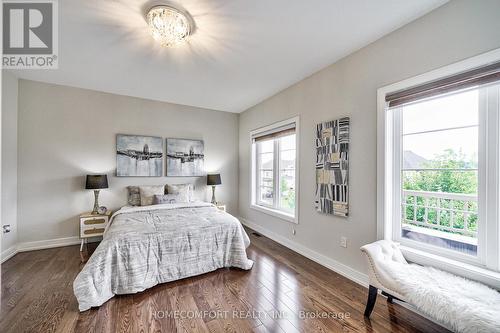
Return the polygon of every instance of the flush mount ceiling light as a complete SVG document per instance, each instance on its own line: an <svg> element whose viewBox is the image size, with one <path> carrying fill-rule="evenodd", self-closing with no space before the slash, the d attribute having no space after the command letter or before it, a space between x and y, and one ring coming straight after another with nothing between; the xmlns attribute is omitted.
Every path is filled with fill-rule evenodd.
<svg viewBox="0 0 500 333"><path fill-rule="evenodd" d="M146 16L146 20L150 28L151 33L154 39L160 42L161 46L166 47L172 47L181 44L186 41L189 36L194 32L194 22L192 18L188 13L168 5L153 6L148 12Z"/></svg>

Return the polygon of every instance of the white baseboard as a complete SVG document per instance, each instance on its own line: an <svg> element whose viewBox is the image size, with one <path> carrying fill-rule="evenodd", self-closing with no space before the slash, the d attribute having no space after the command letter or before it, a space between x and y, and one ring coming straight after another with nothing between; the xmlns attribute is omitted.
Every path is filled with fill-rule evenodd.
<svg viewBox="0 0 500 333"><path fill-rule="evenodd" d="M17 252L17 246L15 245L5 250L1 253L0 263L2 263L7 260L14 256Z"/></svg>
<svg viewBox="0 0 500 333"><path fill-rule="evenodd" d="M54 239L38 241L18 243L17 248L18 252L22 252L29 251L45 249L67 246L71 245L80 244L81 242L80 238L76 236L72 236L74 237L70 237Z"/></svg>
<svg viewBox="0 0 500 333"><path fill-rule="evenodd" d="M80 244L81 241L79 237L75 236L70 237L54 239L38 241L18 243L17 245L13 246L6 250L1 253L1 264L7 260L16 254L20 252L32 251L37 250L53 248L66 246Z"/></svg>
<svg viewBox="0 0 500 333"><path fill-rule="evenodd" d="M250 221L240 217L241 223L288 248L329 269L363 286L368 287L369 284L367 275L356 270L346 265L306 247L285 237L284 237Z"/></svg>

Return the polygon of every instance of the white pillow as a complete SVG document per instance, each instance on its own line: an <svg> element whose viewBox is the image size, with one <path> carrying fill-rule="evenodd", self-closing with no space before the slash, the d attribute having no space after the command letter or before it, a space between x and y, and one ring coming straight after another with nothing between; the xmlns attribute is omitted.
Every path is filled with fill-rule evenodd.
<svg viewBox="0 0 500 333"><path fill-rule="evenodd" d="M142 206L152 205L153 203L153 199L155 195L163 195L164 193L164 186L160 185L156 185L152 186L139 186L141 205Z"/></svg>
<svg viewBox="0 0 500 333"><path fill-rule="evenodd" d="M165 194L163 195L154 195L153 201L153 205L164 204L170 204L181 203L181 201L179 199L179 195L177 194Z"/></svg>
<svg viewBox="0 0 500 333"><path fill-rule="evenodd" d="M179 198L180 202L190 202L194 201L193 187L192 184L178 184L172 185L168 184L166 185L167 189L167 194L175 194L179 195Z"/></svg>

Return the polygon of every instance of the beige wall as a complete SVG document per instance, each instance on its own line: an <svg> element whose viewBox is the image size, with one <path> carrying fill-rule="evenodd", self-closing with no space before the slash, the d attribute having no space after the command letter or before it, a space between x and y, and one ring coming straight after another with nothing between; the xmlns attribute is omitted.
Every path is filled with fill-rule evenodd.
<svg viewBox="0 0 500 333"><path fill-rule="evenodd" d="M500 47L500 21L497 16L500 11L500 0L480 0L475 1L453 1L298 83L241 114L239 122L240 185L239 208L240 216L265 229L358 271L365 272L364 264L358 247L376 240L376 92L379 87ZM299 225L295 225L251 209L249 205L249 178L250 154L249 131L296 115L300 115L300 170ZM314 207L315 173L314 129L317 123L343 116L351 116L350 175L350 216L346 218L323 215L316 212ZM348 247L342 249L339 245L341 235L348 237ZM296 228L297 234L292 236L292 228Z"/></svg>
<svg viewBox="0 0 500 333"><path fill-rule="evenodd" d="M17 241L17 147L18 102L18 82L17 78L8 72L3 71L2 76L2 88L1 139L1 192L2 190L1 203L2 208L1 215L2 225L10 224L11 228L11 233L2 233L2 241L1 248L3 252L15 245Z"/></svg>
<svg viewBox="0 0 500 333"><path fill-rule="evenodd" d="M126 204L126 186L131 185L195 182L199 198L210 200L205 177L192 178L154 177L115 177L116 158L115 149L115 137L118 133L182 138L203 139L205 144L205 166L208 172L221 171L223 185L217 188L217 198L227 204L229 212L236 214L238 198L237 184L238 160L238 114L214 111L140 99L63 86L19 80L19 125L18 214L19 242L26 242L78 236L78 214L91 210L93 203L92 191L84 190L85 177L87 173L108 173L110 189L101 191L100 203L114 210Z"/></svg>

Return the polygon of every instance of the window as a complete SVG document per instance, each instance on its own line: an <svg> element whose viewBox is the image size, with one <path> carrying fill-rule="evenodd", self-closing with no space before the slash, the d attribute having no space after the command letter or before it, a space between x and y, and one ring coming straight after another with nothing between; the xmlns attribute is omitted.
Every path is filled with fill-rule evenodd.
<svg viewBox="0 0 500 333"><path fill-rule="evenodd" d="M436 246L477 257L478 233L478 197L479 131L483 129L479 127L479 89L473 89L418 102L392 110L401 131L394 142L401 156L401 162L396 165L400 178L398 191L401 191L401 219L399 234L402 238Z"/></svg>
<svg viewBox="0 0 500 333"><path fill-rule="evenodd" d="M289 221L296 222L296 216L297 206L296 202L297 188L296 182L297 172L297 137L298 119L295 118L290 120L285 121L253 131L251 132L252 150L252 208L271 214Z"/></svg>
<svg viewBox="0 0 500 333"><path fill-rule="evenodd" d="M439 265L445 262L456 262L500 272L500 226L498 210L499 205L500 105L500 50L488 54L379 89L378 192L378 237L400 242L405 250L416 262ZM468 272L477 272L473 268Z"/></svg>

